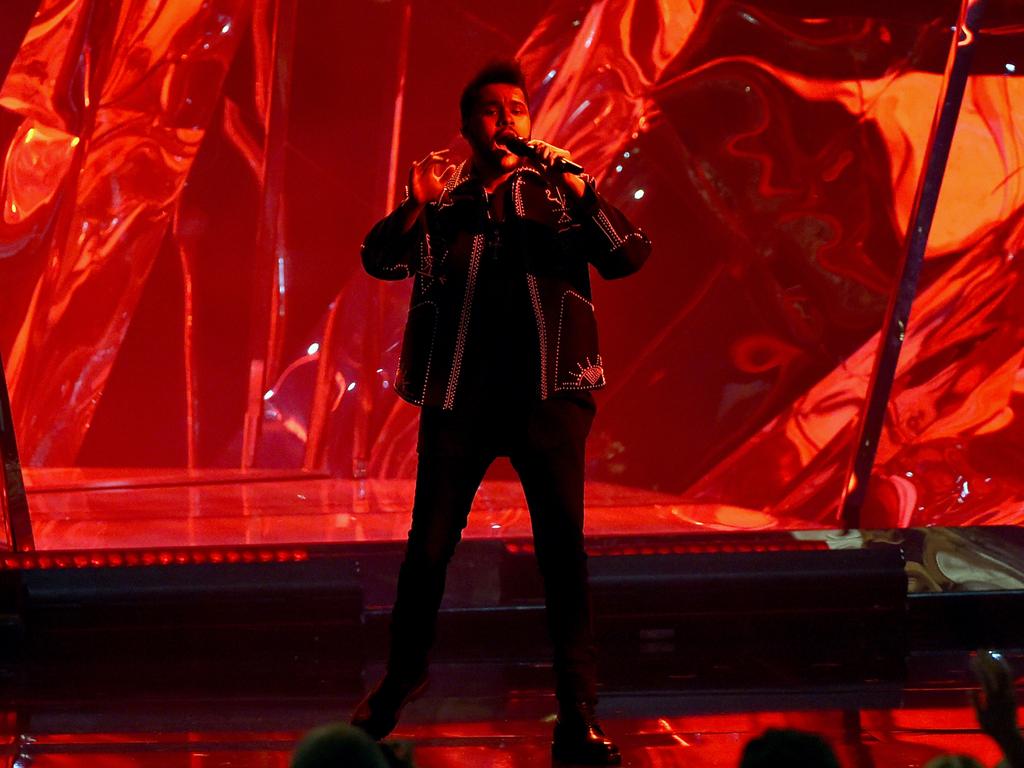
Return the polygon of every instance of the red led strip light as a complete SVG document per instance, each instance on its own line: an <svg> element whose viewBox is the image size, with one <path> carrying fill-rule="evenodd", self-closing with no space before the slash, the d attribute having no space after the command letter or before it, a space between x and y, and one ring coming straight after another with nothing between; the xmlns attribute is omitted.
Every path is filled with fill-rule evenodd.
<svg viewBox="0 0 1024 768"><path fill-rule="evenodd" d="M211 547L207 548L100 551L85 551L10 553L0 558L0 570L115 568L120 567L166 567L179 565L304 562L309 559L308 549L292 547L237 548Z"/></svg>

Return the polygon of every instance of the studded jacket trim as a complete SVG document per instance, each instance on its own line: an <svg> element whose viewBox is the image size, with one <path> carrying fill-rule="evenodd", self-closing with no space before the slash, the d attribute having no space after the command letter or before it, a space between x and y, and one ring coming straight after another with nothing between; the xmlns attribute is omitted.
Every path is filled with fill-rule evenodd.
<svg viewBox="0 0 1024 768"><path fill-rule="evenodd" d="M540 383L539 381L541 399L547 399L549 394L548 379L548 367L547 363L548 353L547 327L536 276L528 273L527 280L531 302L537 327L540 362Z"/></svg>
<svg viewBox="0 0 1024 768"><path fill-rule="evenodd" d="M537 333L539 372L537 394L543 400L560 391L602 388L605 383L604 360L598 348L597 324L590 292L589 264L606 280L626 276L640 268L650 253L650 242L644 233L597 193L591 178L585 178L587 189L582 199L570 199L536 170L524 167L518 170L508 184L501 246L523 266ZM385 280L415 278L394 389L409 402L452 410L459 404L460 380L465 365L481 259L488 239L480 223L486 220L486 199L468 161L453 174L436 202L428 204L412 229L403 231L408 201L375 225L362 244L362 262L369 275Z"/></svg>
<svg viewBox="0 0 1024 768"><path fill-rule="evenodd" d="M469 268L460 315L454 353L444 400L443 408L450 410L454 407L456 390L460 375L465 351L475 289L484 242L484 235L478 234L473 237Z"/></svg>

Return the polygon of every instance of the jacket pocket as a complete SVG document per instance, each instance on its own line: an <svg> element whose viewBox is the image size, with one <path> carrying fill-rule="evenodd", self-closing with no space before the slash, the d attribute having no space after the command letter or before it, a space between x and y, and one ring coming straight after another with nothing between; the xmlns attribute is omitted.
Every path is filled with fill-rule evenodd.
<svg viewBox="0 0 1024 768"><path fill-rule="evenodd" d="M413 403L422 404L427 390L434 355L438 320L438 307L434 301L423 301L410 308L404 333L396 386L399 392Z"/></svg>
<svg viewBox="0 0 1024 768"><path fill-rule="evenodd" d="M593 389L604 385L603 363L598 350L597 324L592 303L577 291L567 290L561 296L554 360L555 382L554 390Z"/></svg>

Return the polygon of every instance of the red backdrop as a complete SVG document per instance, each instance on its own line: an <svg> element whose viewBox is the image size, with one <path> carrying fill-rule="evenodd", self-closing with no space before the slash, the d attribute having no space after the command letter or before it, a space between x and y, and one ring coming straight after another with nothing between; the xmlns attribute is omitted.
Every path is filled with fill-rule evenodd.
<svg viewBox="0 0 1024 768"><path fill-rule="evenodd" d="M477 4L442 0L164 0L8 0L0 36L0 143L5 149L0 200L0 352L7 367L22 457L29 466L323 467L340 476L396 477L413 473L416 413L391 391L408 288L373 282L359 269L358 246L366 230L394 203L410 161L444 145L466 152L458 136L457 99L464 82L491 56L519 56L528 74L536 136L571 149L610 198L648 231L656 247L648 266L632 280L594 285L609 380L590 445L590 479L656 489L743 510L767 510L789 527L833 526L886 306L898 266L958 8L957 2L828 3L832 18L807 17L802 3L779 0L597 0ZM1020 20L994 3L978 43L866 507L865 526L1017 522L1024 518L1023 326L1019 254L1024 244L1024 60Z"/></svg>

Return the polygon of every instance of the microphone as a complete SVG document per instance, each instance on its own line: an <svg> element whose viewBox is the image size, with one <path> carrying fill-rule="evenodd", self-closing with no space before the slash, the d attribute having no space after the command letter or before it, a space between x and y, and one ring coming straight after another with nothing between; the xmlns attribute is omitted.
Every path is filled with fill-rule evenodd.
<svg viewBox="0 0 1024 768"><path fill-rule="evenodd" d="M518 156L543 162L536 149L514 134L504 134L496 137L496 141ZM584 172L583 166L560 157L553 162L553 168L557 171L579 175Z"/></svg>

